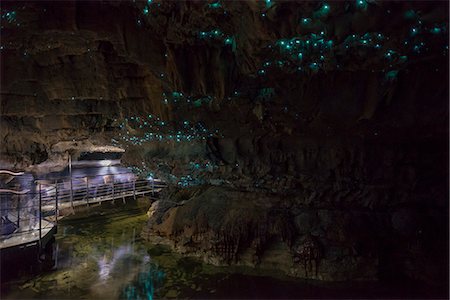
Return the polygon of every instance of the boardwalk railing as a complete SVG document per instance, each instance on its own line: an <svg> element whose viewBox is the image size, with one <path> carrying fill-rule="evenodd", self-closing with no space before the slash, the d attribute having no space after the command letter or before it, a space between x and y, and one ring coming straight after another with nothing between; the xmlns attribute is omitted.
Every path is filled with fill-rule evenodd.
<svg viewBox="0 0 450 300"><path fill-rule="evenodd" d="M88 205L120 199L125 202L125 198L146 195L153 198L167 185L158 179L138 179L133 173L119 173L70 178L72 177L49 180L39 180L35 182L36 191L23 191L8 189L0 189L0 195L1 205L0 209L1 217L1 223L0 248L10 247L8 245L20 243L19 239L32 239L38 236L39 243L43 237L56 225L59 216L64 215L69 210L73 214L75 206Z"/></svg>
<svg viewBox="0 0 450 300"><path fill-rule="evenodd" d="M0 211L1 217L1 222L0 249L11 247L23 244L28 244L32 242L41 243L43 237L55 227L56 221L54 218L43 215L41 208L42 202L33 200L38 199L40 194L28 191L27 193L17 193L10 191L3 190L0 194L1 207ZM56 207L56 198L47 201Z"/></svg>
<svg viewBox="0 0 450 300"><path fill-rule="evenodd" d="M41 192L42 211L47 214L58 215L60 210L71 208L81 205L87 205L119 199L125 200L128 197L135 197L143 195L155 196L166 186L165 183L157 179L148 180L136 178L132 173L124 173L122 174L110 174L72 178L65 178L52 182L47 180L45 181L41 180L37 182L39 188Z"/></svg>

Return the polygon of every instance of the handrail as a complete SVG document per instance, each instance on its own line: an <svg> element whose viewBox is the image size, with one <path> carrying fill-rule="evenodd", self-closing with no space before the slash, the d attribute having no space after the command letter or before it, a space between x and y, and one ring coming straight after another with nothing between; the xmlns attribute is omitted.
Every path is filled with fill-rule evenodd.
<svg viewBox="0 0 450 300"><path fill-rule="evenodd" d="M42 238L57 224L59 216L69 213L74 213L74 206L85 205L89 206L99 204L105 201L114 201L120 199L125 203L127 197L133 197L135 199L140 196L146 195L153 199L155 194L161 192L164 188L168 186L166 182L159 180L140 179L136 176L130 176L124 180L115 180L114 175L125 174L133 174L129 173L104 174L113 176L110 182L102 180L89 181L89 178L103 176L99 175L80 177L77 178L88 178L80 182L73 178L67 177L67 181L46 180L46 183L37 181L36 191L24 190L0 189L0 193L11 193L20 195L27 194L25 197L18 196L11 199L14 201L8 201L8 207L4 207L0 208L3 217L5 210L9 220L16 225L12 236L19 236L27 232L39 233L39 244L41 244ZM7 241L11 235L6 236L0 236L0 246L5 247L4 241Z"/></svg>
<svg viewBox="0 0 450 300"><path fill-rule="evenodd" d="M20 176L24 174L24 172L15 172L8 170L0 170L0 174L5 174L3 173L15 176Z"/></svg>
<svg viewBox="0 0 450 300"><path fill-rule="evenodd" d="M20 191L13 190L9 189L0 189L0 193L11 193L21 195L28 193L30 190L28 189Z"/></svg>
<svg viewBox="0 0 450 300"><path fill-rule="evenodd" d="M134 175L136 178L136 174L135 174L130 171L130 172L113 173L101 174L94 175L78 176L69 176L53 178L46 179L48 178L38 179L36 181L42 180L45 181L51 181L63 179L71 179L69 178L75 179L79 179L88 177L89 178L102 176L115 175L127 174Z"/></svg>

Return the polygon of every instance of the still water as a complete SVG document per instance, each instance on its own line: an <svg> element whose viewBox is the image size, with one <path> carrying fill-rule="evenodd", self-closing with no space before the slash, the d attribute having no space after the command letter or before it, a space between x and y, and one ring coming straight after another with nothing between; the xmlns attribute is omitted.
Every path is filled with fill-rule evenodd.
<svg viewBox="0 0 450 300"><path fill-rule="evenodd" d="M145 199L129 203L103 204L62 220L59 224L55 245L55 268L50 271L33 275L28 274L15 281L4 284L2 288L2 299L147 299L170 298L244 298L248 299L281 298L301 299L310 298L376 298L393 297L422 298L427 295L411 287L387 287L372 283L346 284L330 284L301 281L275 274L261 276L261 270L256 274L254 269L217 267L203 264L192 258L183 257L162 246L154 245L140 238L140 233L147 219L146 211L149 206Z"/></svg>

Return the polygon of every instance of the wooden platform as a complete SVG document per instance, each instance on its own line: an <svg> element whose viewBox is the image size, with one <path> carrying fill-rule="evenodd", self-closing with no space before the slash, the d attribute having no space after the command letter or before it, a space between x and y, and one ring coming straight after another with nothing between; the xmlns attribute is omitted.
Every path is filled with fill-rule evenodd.
<svg viewBox="0 0 450 300"><path fill-rule="evenodd" d="M135 191L137 192L130 191L119 193L112 195L106 195L95 197L91 197L80 200L60 202L58 204L58 210L62 210L83 205L89 205L98 204L107 201L111 201L123 199L130 197L139 196L152 193L157 194L163 189L159 188L154 188L156 189L151 189L143 191ZM42 206L42 212L48 212L56 210L55 204L46 205Z"/></svg>
<svg viewBox="0 0 450 300"><path fill-rule="evenodd" d="M118 182L113 181L108 183L105 177L103 183L92 182L92 178L85 177L83 178L69 178L57 180L53 182L40 180L36 182L38 186L36 195L28 201L36 206L34 209L38 210L38 218L41 218L41 223L34 221L36 216L29 214L24 215L20 213L22 208L17 201L17 207L12 207L10 212L8 212L8 220L14 220L17 218L16 226L21 226L15 232L9 235L0 236L0 249L3 253L20 249L37 246L42 250L52 238L57 230L57 221L61 216L74 213L74 208L84 206L99 205L103 202L108 201L121 200L125 202L126 198L146 195L151 196L158 195L166 185L160 179L154 179L150 182L145 179L137 180L135 176L132 181ZM24 208L29 210L33 208L27 207ZM32 221L33 227L29 228ZM114 176L119 174L110 174Z"/></svg>
<svg viewBox="0 0 450 300"><path fill-rule="evenodd" d="M32 230L22 229L22 232L18 232L5 236L0 239L0 250L11 250L15 248L20 248L32 246L39 244L39 228L33 228ZM53 236L57 231L57 226L53 223L42 219L41 236L41 244L45 245Z"/></svg>

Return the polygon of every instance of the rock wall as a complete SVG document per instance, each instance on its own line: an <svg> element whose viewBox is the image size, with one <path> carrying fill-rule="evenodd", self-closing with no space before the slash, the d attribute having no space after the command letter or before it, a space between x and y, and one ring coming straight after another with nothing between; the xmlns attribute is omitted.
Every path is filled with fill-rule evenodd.
<svg viewBox="0 0 450 300"><path fill-rule="evenodd" d="M243 264L279 269L293 276L326 280L362 280L404 276L439 284L447 283L448 148L448 4L441 2L290 2L276 1L218 2L156 1L146 2L113 1L91 2L5 2L2 9L1 75L1 166L34 171L63 168L68 154L110 144L127 149L122 160L142 176L159 176L171 184L167 194L153 206L144 236L154 239L161 236L179 250L217 264Z"/></svg>

